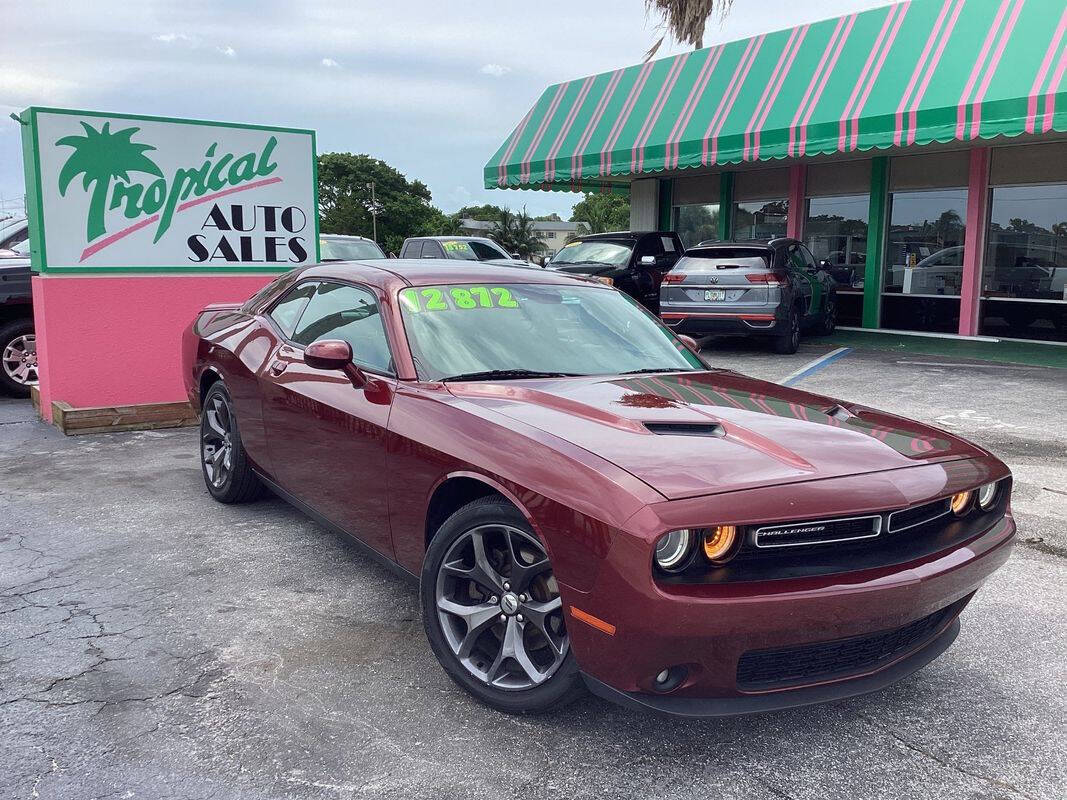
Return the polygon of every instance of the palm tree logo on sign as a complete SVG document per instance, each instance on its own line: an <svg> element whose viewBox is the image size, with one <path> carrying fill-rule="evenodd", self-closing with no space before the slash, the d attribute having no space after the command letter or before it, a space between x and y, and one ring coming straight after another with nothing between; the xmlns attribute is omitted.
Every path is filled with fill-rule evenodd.
<svg viewBox="0 0 1067 800"><path fill-rule="evenodd" d="M129 172L142 172L162 178L163 172L144 152L157 149L149 144L134 143L131 138L140 128L133 127L114 132L110 131L110 122L105 122L99 131L82 120L85 136L73 135L60 138L55 144L73 147L74 151L62 167L58 180L60 195L65 196L70 183L79 175L83 175L82 186L87 193L92 188L87 218L86 241L91 242L106 233L105 218L106 205L111 181L117 178L130 185Z"/></svg>

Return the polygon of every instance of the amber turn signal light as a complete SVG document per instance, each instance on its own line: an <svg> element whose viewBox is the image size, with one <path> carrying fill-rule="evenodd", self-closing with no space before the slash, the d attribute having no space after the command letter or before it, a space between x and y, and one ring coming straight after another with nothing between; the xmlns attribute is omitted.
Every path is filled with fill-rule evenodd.
<svg viewBox="0 0 1067 800"><path fill-rule="evenodd" d="M708 560L714 563L722 563L732 551L734 543L737 537L737 527L732 525L722 525L706 529L703 539L703 551Z"/></svg>
<svg viewBox="0 0 1067 800"><path fill-rule="evenodd" d="M953 512L958 516L962 516L969 510L973 494L970 490L953 495L950 505Z"/></svg>

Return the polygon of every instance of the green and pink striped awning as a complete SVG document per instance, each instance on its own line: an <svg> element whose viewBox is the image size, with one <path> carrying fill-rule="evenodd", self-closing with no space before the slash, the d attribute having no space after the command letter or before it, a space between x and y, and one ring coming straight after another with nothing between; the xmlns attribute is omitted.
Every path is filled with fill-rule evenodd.
<svg viewBox="0 0 1067 800"><path fill-rule="evenodd" d="M1067 130L1067 4L1062 0L914 0L733 42L548 87L485 167L485 187L605 190L628 183L624 177L669 170L910 145Z"/></svg>

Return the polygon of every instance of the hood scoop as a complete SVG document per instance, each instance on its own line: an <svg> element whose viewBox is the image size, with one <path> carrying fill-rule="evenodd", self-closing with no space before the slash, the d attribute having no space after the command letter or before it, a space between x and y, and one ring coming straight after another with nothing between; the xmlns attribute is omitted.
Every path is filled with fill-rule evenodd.
<svg viewBox="0 0 1067 800"><path fill-rule="evenodd" d="M667 422L645 422L644 425L651 433L659 435L670 435L715 437L722 438L726 436L725 428L721 425L716 423L689 423Z"/></svg>

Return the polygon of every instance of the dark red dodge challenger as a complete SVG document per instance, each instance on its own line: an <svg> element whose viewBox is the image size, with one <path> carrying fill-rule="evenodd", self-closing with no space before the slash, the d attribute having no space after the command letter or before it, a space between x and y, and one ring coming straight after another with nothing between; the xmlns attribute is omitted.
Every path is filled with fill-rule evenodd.
<svg viewBox="0 0 1067 800"><path fill-rule="evenodd" d="M714 369L628 297L600 283L547 271L420 260L318 265L281 276L244 304L206 308L184 336L184 374L191 400L201 411L201 453L207 488L221 502L249 501L267 488L420 581L424 628L433 651L451 677L476 697L506 712L533 712L559 706L586 688L617 702L692 717L776 709L870 692L912 673L944 651L959 632L958 616L984 580L1007 559L1015 530L1009 507L1011 476L1005 465L983 449L942 431L877 410Z"/></svg>

